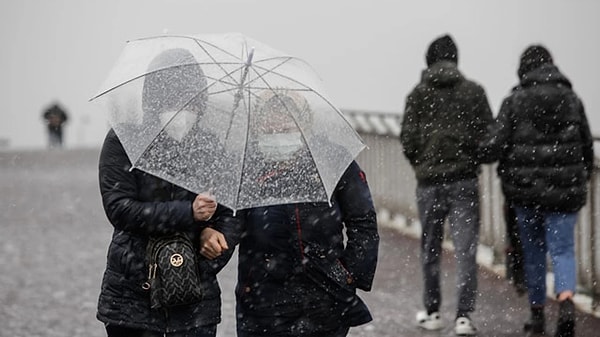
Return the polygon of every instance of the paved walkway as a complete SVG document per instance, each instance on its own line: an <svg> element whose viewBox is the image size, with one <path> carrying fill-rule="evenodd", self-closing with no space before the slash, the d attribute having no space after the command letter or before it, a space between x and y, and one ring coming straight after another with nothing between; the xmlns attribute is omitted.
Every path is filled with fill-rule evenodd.
<svg viewBox="0 0 600 337"><path fill-rule="evenodd" d="M0 336L22 337L97 337L104 336L103 327L95 318L95 308L111 230L102 210L97 184L97 149L44 152L0 153L0 306ZM373 312L374 322L351 330L350 336L453 336L451 323L442 332L424 332L415 327L413 321L415 312L421 308L421 275L418 261L419 241L388 227L381 226L380 258L372 292L361 295ZM480 331L479 336L524 336L521 327L528 314L526 298L517 296L512 287L502 278L484 268L480 268L478 305L473 317ZM235 336L233 288L235 280L235 261L232 261L219 276L223 289L223 322L219 327L219 336ZM444 319L451 322L456 302L454 298L454 263L450 252L445 251L443 263L444 297L442 309ZM577 315L577 336L599 336L600 319L580 311ZM557 304L552 301L547 308L548 332L553 335Z"/></svg>

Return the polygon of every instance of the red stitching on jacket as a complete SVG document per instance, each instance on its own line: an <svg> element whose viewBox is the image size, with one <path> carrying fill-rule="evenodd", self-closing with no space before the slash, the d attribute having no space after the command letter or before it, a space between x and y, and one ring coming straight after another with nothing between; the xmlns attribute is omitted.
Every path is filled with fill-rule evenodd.
<svg viewBox="0 0 600 337"><path fill-rule="evenodd" d="M361 180L365 183L366 183L366 176L363 171L359 171L359 176Z"/></svg>

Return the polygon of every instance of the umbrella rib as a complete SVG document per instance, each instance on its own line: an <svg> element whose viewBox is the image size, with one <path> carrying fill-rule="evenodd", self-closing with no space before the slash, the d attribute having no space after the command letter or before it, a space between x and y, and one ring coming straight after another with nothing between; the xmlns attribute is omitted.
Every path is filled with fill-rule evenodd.
<svg viewBox="0 0 600 337"><path fill-rule="evenodd" d="M288 79L290 79L284 76L283 76L275 71L275 70L291 60L294 58L288 57L284 58L279 64L272 66L274 67L268 68L254 64L252 64L252 69L257 76L254 80L248 82L250 83L254 82L260 79L263 79L263 83L267 81L264 81L263 77L268 74L273 74L281 76ZM262 74L257 71L253 68L255 67L265 71ZM277 58L271 58L267 60L275 60L279 58ZM305 85L301 83L299 83L307 87L309 87ZM257 63L263 61L265 60L263 60L257 62Z"/></svg>
<svg viewBox="0 0 600 337"><path fill-rule="evenodd" d="M244 168L245 168L248 149L249 144L248 143L250 119L250 113L246 114L247 118L246 123L247 126L245 136L246 139L244 143L245 143L244 149L242 155L242 164L241 169L239 173L237 183L235 186L237 186L237 191L235 195L235 199L234 204L237 208L241 193L241 185L243 176ZM247 107L251 107L251 97L252 96L248 95L248 101L246 107L249 111L251 110Z"/></svg>
<svg viewBox="0 0 600 337"><path fill-rule="evenodd" d="M161 128L159 132L151 138L138 157L132 163L132 167L136 167L137 161L149 150L150 146L159 135L163 128ZM211 87L222 81L219 79L215 79L214 82L207 86L196 94L185 103L181 107L177 112L181 111L185 107L199 95L203 92L205 92ZM123 83L113 88L109 91L116 89L116 88L132 81L143 76L151 74L155 72L174 68L173 66L168 68L163 68L147 73L129 81ZM222 78L231 77L231 74L239 70L241 68L237 68L229 73L226 73ZM167 125L177 114L176 112L166 124ZM195 64L177 65L180 66L186 66L197 65ZM107 91L93 98L94 99L108 92ZM226 90L221 92L231 91L230 90Z"/></svg>
<svg viewBox="0 0 600 337"><path fill-rule="evenodd" d="M306 137L304 131L300 126L296 117L291 111L283 100L280 99L280 96L274 88L263 78L266 73L260 74L252 66L252 70L256 73L257 77L254 81L262 80L262 81L275 96L280 100L280 104L285 108L288 113L292 118L296 126L300 132L308 150L308 153L313 160L311 161L316 164L314 165L320 178L319 168L312 152L309 144L306 140ZM342 119L354 132L358 139L361 139L357 132L350 124L340 111L327 99L319 93L308 86L298 81L289 78L291 80L305 87L306 89L301 91L311 91L325 101ZM328 202L330 202L328 193L327 188L324 183L323 179L320 179L320 182L328 198ZM271 73L279 75L287 78L288 77L277 73L269 71L267 68L267 73ZM280 66L286 62L286 61L272 68L273 69ZM290 91L296 91L298 90L290 89Z"/></svg>
<svg viewBox="0 0 600 337"><path fill-rule="evenodd" d="M296 116L290 110L285 102L279 97L281 97L273 87L265 80L263 76L257 73L257 75L265 84L274 95L276 97L279 99L279 102L285 109L292 118L296 126L300 132L304 143L305 143L309 154L312 159L312 162L315 163L315 168L320 177L319 169L317 165L317 162L312 152L303 129L301 128ZM329 199L327 188L324 183L323 179L320 180L321 185L326 195Z"/></svg>
<svg viewBox="0 0 600 337"><path fill-rule="evenodd" d="M173 120L179 111L180 111L184 108L197 97L202 93L207 91L212 86L216 85L221 80L216 80L197 93L192 97L184 104L178 110L165 125L165 126L169 124L171 120ZM143 155L147 152L151 145L158 136L164 128L163 126L158 133L152 137L145 147L139 156L135 161L136 162L131 164L133 168L139 159L143 157ZM227 77L231 77L231 74L239 70L240 69L235 69L230 73L224 74L223 78Z"/></svg>
<svg viewBox="0 0 600 337"><path fill-rule="evenodd" d="M159 39L164 38L168 39L175 38L189 39L194 41L199 44L199 42L212 46L212 47L221 51L235 58L237 58L237 56L222 48L212 43L194 36L180 35L161 35L157 36L147 37L137 39L133 41L144 40Z"/></svg>
<svg viewBox="0 0 600 337"><path fill-rule="evenodd" d="M325 97L320 93L309 86L288 76L282 74L275 71L274 70L290 60L295 58L290 57L286 59L286 60L270 69L253 64L252 70L253 69L258 77L253 81L257 81L260 77L270 90L274 90L263 77L267 74L272 74L276 75L303 86L306 90L301 91L310 91L319 97L339 115L345 122L354 132L358 137L358 133L356 131L337 107L336 107ZM265 73L261 74L257 72L254 68L258 68L266 71ZM293 91L300 91L300 89L287 89Z"/></svg>
<svg viewBox="0 0 600 337"><path fill-rule="evenodd" d="M190 39L194 41L213 61L213 63L204 63L182 64L180 65L162 68L151 72L147 72L123 82L104 91L100 93L89 99L91 101L99 97L124 85L142 77L151 74L155 72L182 66L202 65L207 64L217 64L221 68L223 72L227 74L227 72L222 65L229 64L238 64L243 63L243 60L237 56L218 46L204 40L203 40L189 36L181 35L164 35L162 36L158 36L142 38L134 40L135 41L147 40L165 38L181 38ZM240 60L240 62L218 62L213 56L202 44L202 42L229 55L234 58ZM236 80L231 76L232 81L237 84L238 84Z"/></svg>
<svg viewBox="0 0 600 337"><path fill-rule="evenodd" d="M180 64L172 66L160 68L152 71L146 72L144 72L144 73L129 79L110 88L105 90L100 93L89 99L89 101L91 101L112 91L116 89L134 81L143 77L159 72L170 69L173 69L181 67L196 66L199 64L197 63L188 63L184 64Z"/></svg>
<svg viewBox="0 0 600 337"><path fill-rule="evenodd" d="M244 64L244 69L240 79L237 92L234 95L234 100L232 110L231 117L227 131L225 136L225 140L229 138L229 134L233 123L234 114L237 109L239 105L239 102L243 99L244 83L247 77L250 68L251 68L254 51L254 47L248 52L248 57Z"/></svg>
<svg viewBox="0 0 600 337"><path fill-rule="evenodd" d="M186 64L181 64L174 66L165 67L141 74L103 91L88 100L91 101L137 79L151 74L157 72L175 68L199 65L201 66L208 64L212 65L215 64L219 66L223 72L228 75L222 78L229 77L235 85L240 85L233 76L229 76L234 72L227 72L225 68L221 65L232 64L238 64L245 65L244 61L237 56L209 42L192 37L175 35L171 35L169 36L160 36L136 39L139 40L146 40L169 37L174 37L190 39L194 41L205 53L214 62L198 62ZM218 62L213 56L200 42L207 44L241 61L239 62ZM268 61L279 58L274 56L273 58L263 59L253 62L256 63ZM301 59L292 57L286 57L286 60L282 64L292 59L296 59L302 61ZM267 69L263 67L259 67L262 69ZM219 81L224 82L221 78ZM282 75L277 73L275 74Z"/></svg>
<svg viewBox="0 0 600 337"><path fill-rule="evenodd" d="M305 159L310 158L319 177L319 184L328 198L333 191L328 191L329 180L325 181L321 176L321 169L327 178L331 175L325 164L316 162L315 156L319 156L320 152L312 152L320 148L317 143L307 143L311 139L311 129L304 127L303 113L309 111L311 103L316 110L323 108L323 113L329 113L336 120L341 118L354 133L363 145L365 144L341 111L321 93L318 75L311 73L312 66L302 59L266 49L264 55L269 57L251 62L252 54L248 47L254 40L234 35L232 40L228 35L222 45L211 35L200 36L184 35L163 35L136 39L157 41L149 41L150 46L156 43L163 45L163 39L174 38L176 43L181 43L198 55L203 62L173 64L149 71L141 68L146 58L132 58L138 54L127 53L120 62L121 66L126 66L124 72L113 72L105 83L111 87L105 86L100 93L89 99L91 101L107 94L121 94L123 86L140 84L145 76L171 69L186 69L193 66L205 67L210 74L204 74L204 87L199 90L186 91L193 96L176 107L176 111L166 125L153 129L151 134L146 133L145 141L137 149L138 156L133 161L132 170L138 163L143 167L145 154L151 152L163 135L164 129L184 109L192 104L198 97L209 98L198 105L203 111L214 111L217 117L231 112L226 142L230 132L245 140L235 159L241 168L233 178L238 183L230 190L234 197L232 208L243 207L239 202L244 202L246 197L242 184L247 177L243 170L251 166L252 152L250 142L253 131L250 127L256 104L263 99L263 94L273 97L281 104L281 110L287 112L300 132L307 152ZM303 96L302 101L297 101L298 109L294 108L294 104L284 99L287 94L293 97ZM147 46L142 42L138 44L132 43L132 47ZM245 122L246 130L236 121ZM129 63L133 60L137 65ZM236 44L238 49L232 48Z"/></svg>
<svg viewBox="0 0 600 337"><path fill-rule="evenodd" d="M232 54L231 54L225 50L203 40L195 39L194 40L196 43L206 54L212 60L214 64L218 65L221 70L226 74L229 75L225 77L230 77L233 82L234 83L238 84L238 83L233 76L230 75L233 73L228 73L224 67L222 65L226 63L218 62L211 53L209 53L207 49L199 42L201 41L218 49L232 56L233 57L237 58L238 57ZM239 57L240 62L243 62Z"/></svg>

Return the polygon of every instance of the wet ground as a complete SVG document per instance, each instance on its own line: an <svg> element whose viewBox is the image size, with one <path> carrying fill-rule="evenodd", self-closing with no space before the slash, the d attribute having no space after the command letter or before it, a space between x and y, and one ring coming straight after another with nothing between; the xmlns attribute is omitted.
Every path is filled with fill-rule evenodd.
<svg viewBox="0 0 600 337"><path fill-rule="evenodd" d="M95 319L95 309L111 228L103 213L97 185L97 149L84 150L21 152L0 153L0 336L13 337L99 337L105 335L102 324ZM371 309L374 319L371 323L351 330L350 336L453 336L452 323L440 332L424 332L414 326L414 313L421 308L421 275L418 261L419 241L382 225L380 255L373 291L360 294ZM518 297L512 287L502 278L484 268L480 268L477 311L471 316L479 329L479 336L525 336L521 325L528 315L526 297ZM235 261L233 260L220 275L223 292L223 321L219 326L219 336L235 336L233 285L235 278ZM450 252L446 252L443 264L444 298L442 308L443 319L452 321L455 306L454 289L454 264ZM599 336L600 319L579 311L577 317L577 336ZM548 334L553 336L557 305L551 301L546 309Z"/></svg>

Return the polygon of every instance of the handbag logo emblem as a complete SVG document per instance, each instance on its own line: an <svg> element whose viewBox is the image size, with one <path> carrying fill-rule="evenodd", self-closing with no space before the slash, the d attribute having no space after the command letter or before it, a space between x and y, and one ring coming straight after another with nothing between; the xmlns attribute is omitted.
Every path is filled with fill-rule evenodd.
<svg viewBox="0 0 600 337"><path fill-rule="evenodd" d="M183 263L184 260L182 255L177 253L174 253L170 258L170 262L172 266L176 267L180 267Z"/></svg>

